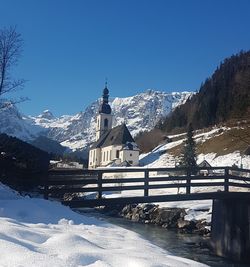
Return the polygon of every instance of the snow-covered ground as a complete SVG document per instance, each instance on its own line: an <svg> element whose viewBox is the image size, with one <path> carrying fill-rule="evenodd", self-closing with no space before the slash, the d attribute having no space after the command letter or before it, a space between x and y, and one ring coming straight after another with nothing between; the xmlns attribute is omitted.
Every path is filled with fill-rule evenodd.
<svg viewBox="0 0 250 267"><path fill-rule="evenodd" d="M55 202L21 196L0 183L0 266L5 267L24 267L39 266L43 267L54 266L72 267L76 266L103 267L115 267L119 266L134 267L187 266L205 266L205 265L183 258L177 257L143 239L137 234L133 232L105 222L78 214L72 211L67 207Z"/></svg>
<svg viewBox="0 0 250 267"><path fill-rule="evenodd" d="M179 138L179 140L175 141L169 143L161 144L151 151L151 152L140 155L140 164L143 166L150 168L150 167L154 168L163 167L174 167L179 161L179 157L174 157L172 154L168 153L169 150L181 144L185 141L186 135L184 134L169 136L169 138ZM199 154L197 158L197 162L198 164L204 160L206 160L210 165L214 167L219 166L231 166L235 164L239 167L243 166L242 167L246 169L250 169L250 155L241 155L240 151L236 151L222 156L217 156L216 153ZM227 127L215 127L210 131L194 135L194 138L197 143L202 143L209 139L220 135L224 132L231 129Z"/></svg>

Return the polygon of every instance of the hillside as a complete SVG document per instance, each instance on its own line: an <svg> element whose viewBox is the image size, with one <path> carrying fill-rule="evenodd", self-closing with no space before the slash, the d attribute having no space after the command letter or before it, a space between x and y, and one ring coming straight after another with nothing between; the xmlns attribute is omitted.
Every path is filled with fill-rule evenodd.
<svg viewBox="0 0 250 267"><path fill-rule="evenodd" d="M210 77L202 84L198 93L191 98L183 105L177 108L165 119L160 127L165 132L169 132L181 128L186 128L189 123L192 123L194 128L197 129L210 126L233 119L249 118L250 112L250 51L246 52L242 52L224 60L216 70L211 77Z"/></svg>
<svg viewBox="0 0 250 267"><path fill-rule="evenodd" d="M241 121L237 121L228 123L224 123L220 125L199 130L196 130L194 136L197 148L197 161L199 163L205 159L213 166L231 166L235 164L239 167L250 168L250 120L245 120ZM181 154L186 136L186 132L174 135L169 135L167 139L161 142L156 148L149 152L140 155L140 163L142 166L153 167L173 167L179 163Z"/></svg>
<svg viewBox="0 0 250 267"><path fill-rule="evenodd" d="M39 136L31 142L30 143L30 144L40 149L49 153L51 153L59 155L63 155L66 149L66 147L64 147L57 142L48 138L44 136Z"/></svg>
<svg viewBox="0 0 250 267"><path fill-rule="evenodd" d="M0 161L2 160L10 159L14 164L15 165L22 169L26 169L38 171L41 170L46 170L48 169L49 161L49 154L19 139L14 137L11 137L5 134L0 134Z"/></svg>

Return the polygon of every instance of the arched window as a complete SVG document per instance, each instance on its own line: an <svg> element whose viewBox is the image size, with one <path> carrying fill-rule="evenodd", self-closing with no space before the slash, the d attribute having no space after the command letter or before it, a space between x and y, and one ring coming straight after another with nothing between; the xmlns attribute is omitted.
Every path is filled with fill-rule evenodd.
<svg viewBox="0 0 250 267"><path fill-rule="evenodd" d="M107 128L108 126L108 119L106 117L104 120L104 127Z"/></svg>

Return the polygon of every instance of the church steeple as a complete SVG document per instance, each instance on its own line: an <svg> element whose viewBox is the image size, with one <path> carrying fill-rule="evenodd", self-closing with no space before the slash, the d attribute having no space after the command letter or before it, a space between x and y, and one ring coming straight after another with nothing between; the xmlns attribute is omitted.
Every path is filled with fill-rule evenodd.
<svg viewBox="0 0 250 267"><path fill-rule="evenodd" d="M111 108L108 102L109 102L109 91L107 87L107 80L105 83L105 88L103 89L102 102L99 108L99 113L110 114L111 114Z"/></svg>
<svg viewBox="0 0 250 267"><path fill-rule="evenodd" d="M96 122L96 140L97 140L105 133L109 130L112 129L112 119L111 108L109 104L109 91L107 87L107 82L106 80L105 86L104 90L103 88L102 100L101 104L100 104Z"/></svg>

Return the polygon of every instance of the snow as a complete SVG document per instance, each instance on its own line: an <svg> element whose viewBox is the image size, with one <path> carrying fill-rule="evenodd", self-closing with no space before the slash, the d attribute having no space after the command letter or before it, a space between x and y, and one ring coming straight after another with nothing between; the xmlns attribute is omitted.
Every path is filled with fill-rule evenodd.
<svg viewBox="0 0 250 267"><path fill-rule="evenodd" d="M205 265L183 258L177 257L143 239L137 234L133 232L97 219L78 214L56 202L36 198L22 197L7 187L0 184L0 249L1 253L0 262L0 266L8 267L26 267L35 266L42 267L53 266L58 267L62 266L77 267L83 266L96 267L131 267L141 266L146 267L175 266L205 266Z"/></svg>
<svg viewBox="0 0 250 267"><path fill-rule="evenodd" d="M226 155L216 157L216 153L200 154L198 156L197 162L199 163L203 161L203 160L207 160L211 165L212 166L231 166L235 164L240 168L242 163L242 167L246 169L250 169L250 156L248 155L244 155L242 156L239 151L234 151L236 152L226 154Z"/></svg>
<svg viewBox="0 0 250 267"><path fill-rule="evenodd" d="M168 150L177 146L184 142L186 136L185 132L177 135L167 136L170 138L178 138L179 140L168 143L161 144L150 152L145 154L141 154L139 160L140 158L140 165L146 167L150 167L154 168L161 167L174 167L179 161L179 157L175 157L168 152ZM239 151L235 151L235 152L224 155L223 156L219 156L215 153L201 154L197 155L197 162L198 164L205 160L213 167L220 166L231 166L235 164L239 167L244 167L242 168L250 169L250 155L241 155ZM199 130L194 136L195 142L205 142L205 141L220 135L231 129L228 127L215 127L209 131L203 131Z"/></svg>

